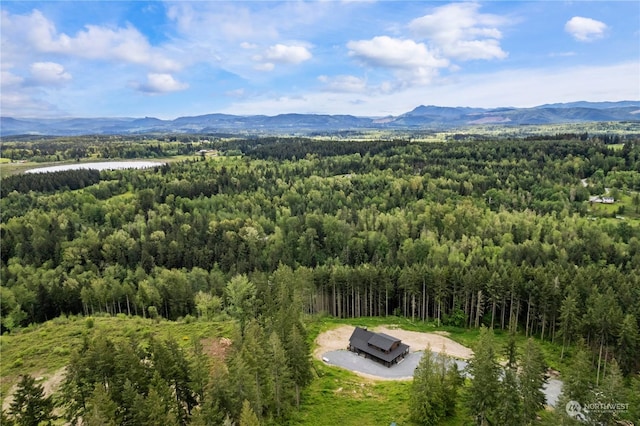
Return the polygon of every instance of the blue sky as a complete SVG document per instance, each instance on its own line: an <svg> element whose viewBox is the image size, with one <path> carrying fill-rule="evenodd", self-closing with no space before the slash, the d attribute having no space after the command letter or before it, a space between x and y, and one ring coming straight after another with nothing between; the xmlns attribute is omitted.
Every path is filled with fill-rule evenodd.
<svg viewBox="0 0 640 426"><path fill-rule="evenodd" d="M640 1L532 1L451 2L399 1L232 1L157 2L135 1L3 1L1 5L1 68L0 115L18 117L144 117L170 118L219 112L246 115L296 112L380 116L401 114L421 105L492 107L503 106L527 107L554 102L640 100Z"/></svg>

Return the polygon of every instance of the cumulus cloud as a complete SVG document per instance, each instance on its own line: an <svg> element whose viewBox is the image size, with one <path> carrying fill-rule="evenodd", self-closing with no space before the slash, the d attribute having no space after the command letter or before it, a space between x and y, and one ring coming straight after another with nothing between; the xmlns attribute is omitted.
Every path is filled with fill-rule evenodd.
<svg viewBox="0 0 640 426"><path fill-rule="evenodd" d="M436 76L439 68L447 67L450 63L447 59L439 58L422 43L418 43L412 40L392 38L387 36L379 36L369 40L350 41L347 45L349 49L349 56L353 57L370 66L394 69L398 77L406 83L415 84L424 84L430 82L432 78Z"/></svg>
<svg viewBox="0 0 640 426"><path fill-rule="evenodd" d="M575 39L579 41L586 42L592 41L604 37L607 26L605 23L589 18L574 16L565 25L565 31L571 35Z"/></svg>
<svg viewBox="0 0 640 426"><path fill-rule="evenodd" d="M256 62L260 62L254 68L261 71L272 71L275 67L276 64L284 64L295 65L308 60L313 56L305 46L292 44L293 45L277 44L269 47L266 50L263 54L255 55L251 58Z"/></svg>
<svg viewBox="0 0 640 426"><path fill-rule="evenodd" d="M30 83L35 85L58 86L63 85L68 82L71 81L72 77L70 73L68 73L62 65L54 62L36 62L31 65L30 70L31 76Z"/></svg>
<svg viewBox="0 0 640 426"><path fill-rule="evenodd" d="M147 76L147 82L142 84L137 85L138 90L151 94L160 94L184 90L188 88L188 84L177 81L171 74L161 73L149 73Z"/></svg>
<svg viewBox="0 0 640 426"><path fill-rule="evenodd" d="M3 13L3 37L9 38L9 44L13 42L19 45L25 45L34 50L41 53L53 53L89 59L116 61L143 65L159 71L174 71L180 69L180 65L166 55L158 48L151 46L144 35L131 25L121 28L114 28L92 25L86 25L84 29L72 36L58 32L54 24L38 10L34 10L30 15L12 15Z"/></svg>
<svg viewBox="0 0 640 426"><path fill-rule="evenodd" d="M479 59L486 60L507 58L507 53L500 47L500 41L502 34L498 27L507 23L505 18L491 14L484 14L479 12L480 5L476 3L453 3L435 8L432 13L410 21L409 27L418 37L426 39L446 57L461 60L470 60Z"/></svg>
<svg viewBox="0 0 640 426"><path fill-rule="evenodd" d="M312 54L308 51L306 47L298 45L291 45L277 44L268 48L264 56L267 60L278 63L297 64L305 61L311 58Z"/></svg>

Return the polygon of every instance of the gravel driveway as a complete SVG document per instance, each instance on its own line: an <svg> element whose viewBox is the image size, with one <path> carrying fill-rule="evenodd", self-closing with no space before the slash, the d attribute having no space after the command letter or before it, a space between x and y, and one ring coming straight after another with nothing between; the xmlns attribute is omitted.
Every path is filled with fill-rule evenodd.
<svg viewBox="0 0 640 426"><path fill-rule="evenodd" d="M345 350L336 350L327 352L322 355L323 360L326 364L338 366L361 374L368 375L387 380L412 379L414 372L422 357L423 351L412 352L401 362L388 368L370 359L360 356L353 352ZM547 384L542 387L546 397L548 405L555 406L561 391L562 385L562 381L555 379L549 379ZM459 370L461 371L466 367L467 362L460 360L455 360Z"/></svg>
<svg viewBox="0 0 640 426"><path fill-rule="evenodd" d="M413 378L414 371L419 363L423 353L422 351L412 352L406 356L403 361L388 368L373 360L360 356L353 352L345 350L329 351L322 355L326 358L325 363L341 367L353 371L386 379L396 380L401 379L409 379ZM456 360L459 369L463 369L467 362Z"/></svg>

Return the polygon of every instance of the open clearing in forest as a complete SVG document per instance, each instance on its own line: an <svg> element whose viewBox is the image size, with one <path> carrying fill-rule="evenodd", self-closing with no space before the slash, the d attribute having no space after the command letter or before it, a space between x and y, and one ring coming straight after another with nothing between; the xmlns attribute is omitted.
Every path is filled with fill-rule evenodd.
<svg viewBox="0 0 640 426"><path fill-rule="evenodd" d="M474 352L467 347L458 343L447 337L448 332L437 332L429 333L403 330L394 326L384 325L371 328L372 331L385 333L398 338L410 346L410 355L398 365L393 366L389 369L370 359L366 359L347 350L349 339L355 327L348 325L342 325L320 333L316 339L316 346L313 356L322 362L325 355L329 361L327 365L345 368L362 377L372 380L409 380L413 378L413 373L418 364L423 353L430 345L432 352L442 352L455 359L461 371L467 363L459 360L469 360ZM554 406L558 400L562 387L562 382L556 378L549 378L543 389L548 405Z"/></svg>
<svg viewBox="0 0 640 426"><path fill-rule="evenodd" d="M392 336L400 339L405 343L410 346L410 352L424 351L430 346L432 351L437 352L443 352L447 355L457 359L469 359L473 354L472 350L446 337L448 333L442 332L428 333L404 330L390 325L372 327L372 331L385 333ZM348 346L350 337L355 327L348 325L343 325L320 333L316 339L316 347L314 351L314 357L321 361L324 353L339 350L346 350Z"/></svg>

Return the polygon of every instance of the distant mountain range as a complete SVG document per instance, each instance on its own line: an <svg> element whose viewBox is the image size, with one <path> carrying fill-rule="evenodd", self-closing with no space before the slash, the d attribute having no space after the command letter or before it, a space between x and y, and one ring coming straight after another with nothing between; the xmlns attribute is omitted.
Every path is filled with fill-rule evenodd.
<svg viewBox="0 0 640 426"><path fill-rule="evenodd" d="M529 125L613 121L640 121L640 101L622 101L618 102L579 102L543 105L531 108L496 108L492 109L461 107L420 106L409 112L398 116L378 117L358 117L350 115L284 114L273 116L258 115L246 116L215 114L177 118L173 120L163 120L151 117L139 118L73 118L45 119L0 117L0 136L29 135L46 135L129 134L158 133L215 133L240 131L262 133L301 133L375 129L430 129L441 130L482 125Z"/></svg>

